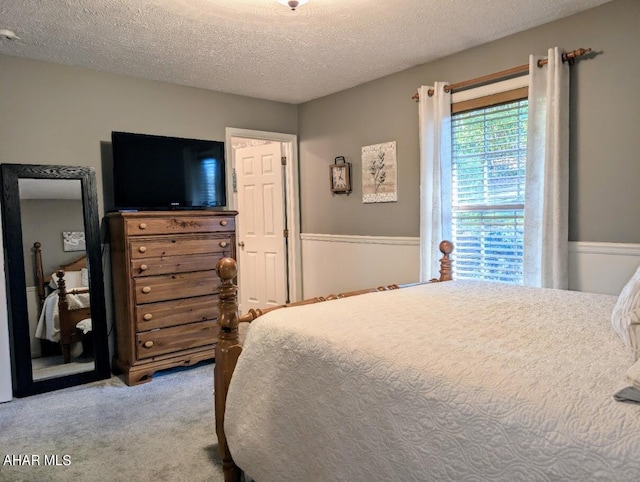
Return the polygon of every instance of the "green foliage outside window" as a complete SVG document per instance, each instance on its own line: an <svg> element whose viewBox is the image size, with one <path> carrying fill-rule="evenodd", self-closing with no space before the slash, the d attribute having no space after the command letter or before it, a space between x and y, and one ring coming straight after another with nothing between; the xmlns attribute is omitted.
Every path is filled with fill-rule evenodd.
<svg viewBox="0 0 640 482"><path fill-rule="evenodd" d="M455 275L459 278L470 278L517 283L522 283L522 260L528 101L525 99L508 103L455 114L452 123L452 145L453 149L452 178L453 239L456 246Z"/></svg>

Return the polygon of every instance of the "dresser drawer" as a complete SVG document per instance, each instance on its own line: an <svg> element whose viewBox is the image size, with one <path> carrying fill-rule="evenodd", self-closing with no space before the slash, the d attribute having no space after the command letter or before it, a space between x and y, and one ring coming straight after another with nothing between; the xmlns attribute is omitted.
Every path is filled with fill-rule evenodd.
<svg viewBox="0 0 640 482"><path fill-rule="evenodd" d="M141 239L133 240L129 243L130 247L130 254L132 259L155 258L169 256L174 256L229 252L231 245L231 236L176 236L174 237L160 237L152 239Z"/></svg>
<svg viewBox="0 0 640 482"><path fill-rule="evenodd" d="M202 255L180 256L175 256L160 258L148 258L136 259L131 261L131 272L133 277L149 276L173 273L179 273L197 271L214 270L219 260L223 257L231 255L229 250L218 253Z"/></svg>
<svg viewBox="0 0 640 482"><path fill-rule="evenodd" d="M134 294L134 300L136 305L154 302L216 294L220 281L215 271L202 271L170 275L143 277L133 279Z"/></svg>
<svg viewBox="0 0 640 482"><path fill-rule="evenodd" d="M143 359L165 354L213 344L217 341L218 326L215 321L205 321L203 322L195 323L145 332L139 333L136 336L137 354L139 359Z"/></svg>
<svg viewBox="0 0 640 482"><path fill-rule="evenodd" d="M207 296L139 305L135 307L136 331L143 331L174 326L196 322L216 319L218 315L218 298L215 294L214 296Z"/></svg>
<svg viewBox="0 0 640 482"><path fill-rule="evenodd" d="M188 234L225 231L235 231L235 218L232 216L198 217L200 216L168 216L166 217L146 217L126 219L125 224L126 233L130 236L145 235L168 234Z"/></svg>

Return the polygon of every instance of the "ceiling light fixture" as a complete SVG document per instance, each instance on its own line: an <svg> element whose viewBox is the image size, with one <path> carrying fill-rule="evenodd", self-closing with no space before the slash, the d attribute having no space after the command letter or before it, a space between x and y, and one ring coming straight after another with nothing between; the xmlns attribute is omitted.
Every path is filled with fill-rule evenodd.
<svg viewBox="0 0 640 482"><path fill-rule="evenodd" d="M295 11L298 6L301 6L307 3L308 3L309 0L276 0L280 3L291 8L292 11Z"/></svg>
<svg viewBox="0 0 640 482"><path fill-rule="evenodd" d="M19 40L19 38L12 30L6 29L0 29L0 39L9 40Z"/></svg>

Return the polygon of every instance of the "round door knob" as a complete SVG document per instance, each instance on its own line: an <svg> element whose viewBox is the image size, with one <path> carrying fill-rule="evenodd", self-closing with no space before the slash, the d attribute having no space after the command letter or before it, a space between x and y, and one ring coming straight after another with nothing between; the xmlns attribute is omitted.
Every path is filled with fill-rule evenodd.
<svg viewBox="0 0 640 482"><path fill-rule="evenodd" d="M228 224L227 220L221 220L220 223L221 226L226 226Z"/></svg>
<svg viewBox="0 0 640 482"><path fill-rule="evenodd" d="M147 228L147 224L143 222L139 224L139 228L144 230L145 229Z"/></svg>
<svg viewBox="0 0 640 482"><path fill-rule="evenodd" d="M145 264L141 264L143 265L140 265L140 271L146 271L148 268L149 267Z"/></svg>
<svg viewBox="0 0 640 482"><path fill-rule="evenodd" d="M143 315L143 319L146 321L148 321L152 319L153 317L154 316L150 313L146 313Z"/></svg>
<svg viewBox="0 0 640 482"><path fill-rule="evenodd" d="M148 249L144 246L140 246L139 249L138 249L140 253L145 253L147 250Z"/></svg>
<svg viewBox="0 0 640 482"><path fill-rule="evenodd" d="M219 246L223 248L227 246L227 242L223 241L222 240L219 244Z"/></svg>
<svg viewBox="0 0 640 482"><path fill-rule="evenodd" d="M245 244L243 241L240 241L238 244L238 246L244 248Z"/></svg>
<svg viewBox="0 0 640 482"><path fill-rule="evenodd" d="M147 286L143 287L141 291L143 292L141 293L149 294L147 293L151 292L151 287Z"/></svg>
<svg viewBox="0 0 640 482"><path fill-rule="evenodd" d="M154 342L150 340L145 342L144 342L143 346L146 348L150 348L154 346Z"/></svg>

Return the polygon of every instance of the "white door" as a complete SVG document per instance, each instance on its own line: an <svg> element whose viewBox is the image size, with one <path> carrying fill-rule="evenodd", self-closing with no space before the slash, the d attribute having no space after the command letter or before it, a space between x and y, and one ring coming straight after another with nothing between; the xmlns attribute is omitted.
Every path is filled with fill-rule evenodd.
<svg viewBox="0 0 640 482"><path fill-rule="evenodd" d="M287 299L287 270L285 228L286 228L283 183L283 166L281 160L281 145L278 141L262 145L239 148L235 150L235 165L237 193L238 227L237 231L239 271L238 275L240 308L243 315L250 309L256 309L285 303Z"/></svg>
<svg viewBox="0 0 640 482"><path fill-rule="evenodd" d="M9 334L7 303L4 267L4 258L0 255L0 403L12 400L12 375L10 359ZM2 252L2 228L0 224L0 252Z"/></svg>

